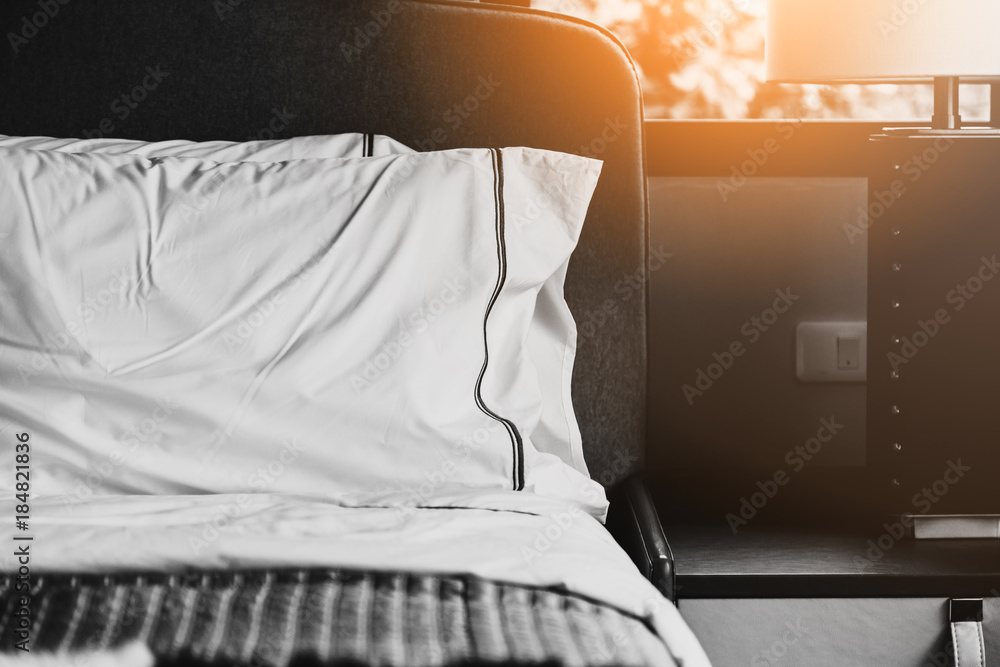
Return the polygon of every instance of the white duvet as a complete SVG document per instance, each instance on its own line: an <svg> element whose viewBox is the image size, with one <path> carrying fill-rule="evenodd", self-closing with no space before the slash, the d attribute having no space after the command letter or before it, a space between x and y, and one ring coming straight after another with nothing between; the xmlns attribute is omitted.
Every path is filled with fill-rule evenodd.
<svg viewBox="0 0 1000 667"><path fill-rule="evenodd" d="M599 522L571 504L526 493L500 492L462 494L436 498L434 507L351 507L325 497L284 494L235 494L184 496L103 496L81 500L71 496L40 497L32 502L31 572L110 572L128 570L162 571L183 568L345 567L439 573L461 573L518 584L563 588L646 618L664 643L664 664L669 664L668 653L682 666L708 665L706 656L675 608L639 572ZM17 560L5 549L0 570L16 571ZM0 500L0 516L14 516L14 499ZM0 541L11 545L12 532L5 521Z"/></svg>

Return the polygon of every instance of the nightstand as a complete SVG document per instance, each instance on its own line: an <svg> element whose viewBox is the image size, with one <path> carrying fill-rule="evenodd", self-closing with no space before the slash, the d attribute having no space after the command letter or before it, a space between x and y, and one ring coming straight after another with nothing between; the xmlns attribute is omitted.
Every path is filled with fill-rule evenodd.
<svg viewBox="0 0 1000 667"><path fill-rule="evenodd" d="M678 608L717 667L732 665L768 666L773 665L860 665L914 667L952 665L952 641L949 614L952 600L964 598L982 599L985 653L991 666L1000 660L1000 540L916 540L894 537L892 526L860 525L857 530L821 530L751 522L734 534L724 519L684 522L672 517L668 509L659 513L673 559L673 586ZM959 604L955 614L964 613Z"/></svg>
<svg viewBox="0 0 1000 667"><path fill-rule="evenodd" d="M952 620L960 622L959 633L982 632L985 655L989 666L1000 664L1000 540L915 540L904 537L887 516L883 523L826 516L811 523L784 513L778 521L757 517L733 532L723 513L708 503L649 487L640 477L631 477L613 493L608 526L642 572L676 605L716 667L790 665L815 667L853 665L880 667L946 667L952 664ZM965 655L961 667L981 665L977 656ZM975 623L981 608L981 626Z"/></svg>

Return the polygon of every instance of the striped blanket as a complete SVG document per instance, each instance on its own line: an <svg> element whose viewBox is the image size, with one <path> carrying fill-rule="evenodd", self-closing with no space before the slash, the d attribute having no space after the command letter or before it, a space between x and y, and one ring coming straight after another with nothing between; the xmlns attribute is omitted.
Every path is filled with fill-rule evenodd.
<svg viewBox="0 0 1000 667"><path fill-rule="evenodd" d="M160 664L235 665L254 667L283 667L287 665L366 665L392 667L471 665L654 665L663 644L641 620L605 605L562 591L493 582L471 577L339 570L280 570L185 574L47 575L32 577L30 648L33 655L40 651L70 653L116 647L137 640L148 645ZM16 641L14 577L0 574L0 651L11 652Z"/></svg>

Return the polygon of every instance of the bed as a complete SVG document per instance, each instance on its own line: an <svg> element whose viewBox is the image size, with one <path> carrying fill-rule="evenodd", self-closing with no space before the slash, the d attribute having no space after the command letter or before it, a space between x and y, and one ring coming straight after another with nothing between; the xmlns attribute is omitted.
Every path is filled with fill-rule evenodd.
<svg viewBox="0 0 1000 667"><path fill-rule="evenodd" d="M69 664L702 665L708 661L670 601L669 559L646 493L636 479L645 451L646 205L641 102L635 70L619 42L596 26L528 9L464 2L275 0L194 2L45 0L6 3L0 11L9 47L0 59L0 204L0 423L4 552L0 560L0 659L59 660Z"/></svg>

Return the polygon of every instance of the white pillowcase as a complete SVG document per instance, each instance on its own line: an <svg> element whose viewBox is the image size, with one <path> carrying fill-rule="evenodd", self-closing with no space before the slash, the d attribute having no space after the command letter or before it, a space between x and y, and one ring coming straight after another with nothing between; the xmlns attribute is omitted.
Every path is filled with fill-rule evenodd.
<svg viewBox="0 0 1000 667"><path fill-rule="evenodd" d="M542 411L539 377L524 348L540 288L563 269L576 243L600 169L598 161L548 151L512 148L444 151L352 160L214 163L201 160L0 149L0 311L5 312L0 339L0 419L11 422L6 432L30 432L34 446L32 490L38 493L184 493L261 491L328 494L354 502L422 503L435 496L466 490L522 489L576 501L600 517L607 507L601 487L554 456L538 451L532 438ZM547 203L530 225L507 225L506 212L543 197Z"/></svg>
<svg viewBox="0 0 1000 667"><path fill-rule="evenodd" d="M152 142L113 138L78 139L74 138L28 137L0 136L0 148L14 148L79 153L130 154L148 157L176 157L199 158L220 162L276 162L297 159L320 158L349 158L379 156L414 152L403 144L383 135L356 133L297 137L278 140L262 140L243 142L219 141L194 142L183 140Z"/></svg>
<svg viewBox="0 0 1000 667"><path fill-rule="evenodd" d="M582 447L582 438L572 405L572 377L576 351L577 330L575 322L564 298L564 284L567 266L562 266L541 288L527 339L528 354L537 368L542 395L542 412L535 430L529 434L538 450L555 455L584 474L589 474ZM406 145L382 135L346 133L337 135L297 137L280 140L254 141L241 143L222 141L197 142L181 141L146 142L112 138L82 140L41 137L8 137L0 134L0 148L17 148L66 152L120 154L126 153L148 157L188 157L208 159L217 162L274 162L307 158L345 158L414 153ZM509 212L511 223L516 227L534 224L544 206L548 206L550 193L544 192ZM550 189L562 187L561 182L549 182Z"/></svg>

